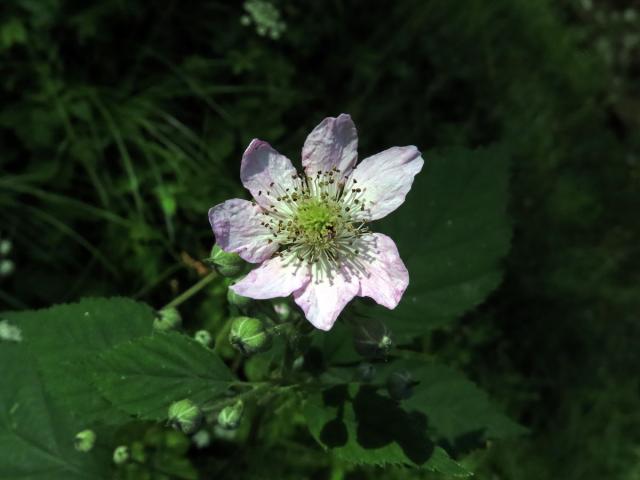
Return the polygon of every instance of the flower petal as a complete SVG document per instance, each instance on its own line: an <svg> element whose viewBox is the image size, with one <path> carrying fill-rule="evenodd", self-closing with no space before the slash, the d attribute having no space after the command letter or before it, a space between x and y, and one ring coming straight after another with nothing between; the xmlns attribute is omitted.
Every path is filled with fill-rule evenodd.
<svg viewBox="0 0 640 480"><path fill-rule="evenodd" d="M357 260L357 270L361 272L359 275L360 289L358 296L366 296L371 298L379 304L391 309L397 306L409 283L409 274L400 256L394 241L386 235L378 233L374 233L361 236L356 243L359 253Z"/></svg>
<svg viewBox="0 0 640 480"><path fill-rule="evenodd" d="M346 114L340 114L337 118L331 117L326 118L310 133L305 142L302 151L302 164L308 177L320 170L327 171L337 168L344 174L348 174L357 161L357 150L358 140L356 128L350 116Z"/></svg>
<svg viewBox="0 0 640 480"><path fill-rule="evenodd" d="M310 280L309 267L293 259L282 258L281 256L276 256L267 260L230 288L236 293L243 296L255 299L266 299L278 297L285 297L305 286Z"/></svg>
<svg viewBox="0 0 640 480"><path fill-rule="evenodd" d="M320 279L317 272L313 273L311 281L305 286L294 293L294 300L303 310L307 319L317 328L325 331L329 331L346 305L359 291L358 278L344 271L333 272L330 279L325 276Z"/></svg>
<svg viewBox="0 0 640 480"><path fill-rule="evenodd" d="M244 153L241 164L241 180L243 184L251 193L258 204L265 208L281 204L276 198L286 194L286 188L292 189L300 183L296 178L298 173L288 158L280 154L266 142L254 138Z"/></svg>
<svg viewBox="0 0 640 480"><path fill-rule="evenodd" d="M240 199L233 199L212 207L209 211L209 219L218 245L225 251L237 253L245 260L252 263L258 263L270 257L278 248L278 244L270 241L271 232L260 223L262 211L259 207L248 201Z"/></svg>
<svg viewBox="0 0 640 480"><path fill-rule="evenodd" d="M347 188L355 187L362 188L362 198L365 202L365 208L360 215L363 220L376 220L384 217L402 204L413 183L414 176L421 171L424 163L420 153L415 146L407 146L403 147L393 147L361 161L353 172L348 183Z"/></svg>

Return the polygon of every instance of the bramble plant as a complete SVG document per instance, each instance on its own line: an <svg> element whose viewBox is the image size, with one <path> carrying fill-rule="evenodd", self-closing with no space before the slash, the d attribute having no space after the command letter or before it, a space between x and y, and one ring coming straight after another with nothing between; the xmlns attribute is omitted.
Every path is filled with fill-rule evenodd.
<svg viewBox="0 0 640 480"><path fill-rule="evenodd" d="M509 232L505 215L507 164L500 149L473 151L454 149L431 155L411 201L422 205L379 227L397 238L408 259L406 267L391 236L370 231L368 223L385 217L402 205L424 162L416 147L394 147L357 163L357 133L349 115L324 119L309 135L302 150L303 175L265 142L252 140L242 159L239 175L255 201L231 199L211 209L209 217L216 241L201 280L158 310L125 298L89 299L44 310L3 313L2 364L21 364L25 370L5 373L15 390L0 399L10 427L3 433L9 445L20 453L9 471L27 473L32 458L50 444L51 450L38 467L51 472L49 478L104 477L133 478L155 469L178 478L197 478L196 467L181 455L184 442L213 455L215 444L253 444L259 437L272 442L268 433L275 421L286 423L300 449L312 448L308 439L314 438L327 461L348 465L402 465L453 476L467 477L472 472L453 458L470 446L481 447L487 440L518 435L524 430L501 413L475 385L453 369L437 364L430 356L412 348L412 332L433 322L446 322L481 302L499 280L497 263L506 251ZM191 322L178 311L185 302L215 285L227 286L228 315L215 329L201 328L189 334ZM479 229L475 216L492 219L491 230ZM139 441L121 434L132 429L145 432ZM353 301L354 297L371 297L375 302ZM246 262L260 264L251 271Z"/></svg>

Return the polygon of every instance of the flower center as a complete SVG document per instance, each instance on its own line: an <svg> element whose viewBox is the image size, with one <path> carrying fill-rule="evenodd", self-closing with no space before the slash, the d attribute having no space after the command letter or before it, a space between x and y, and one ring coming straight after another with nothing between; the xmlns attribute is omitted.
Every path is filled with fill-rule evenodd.
<svg viewBox="0 0 640 480"><path fill-rule="evenodd" d="M355 179L336 179L338 172L337 169L308 176L294 176L296 186L284 189L272 183L273 190L267 192L267 197L275 199L273 207L264 212L266 220L262 224L271 230L272 240L282 245L278 255L295 258L299 261L317 265L323 270L330 269L338 262L353 258L359 254L355 240L368 231L363 220L355 214L365 211L365 206L362 197L363 188L357 187Z"/></svg>
<svg viewBox="0 0 640 480"><path fill-rule="evenodd" d="M324 202L314 198L300 203L297 212L294 218L294 223L300 232L308 242L319 243L325 243L335 238L336 230L342 226L339 207L334 202L328 201Z"/></svg>

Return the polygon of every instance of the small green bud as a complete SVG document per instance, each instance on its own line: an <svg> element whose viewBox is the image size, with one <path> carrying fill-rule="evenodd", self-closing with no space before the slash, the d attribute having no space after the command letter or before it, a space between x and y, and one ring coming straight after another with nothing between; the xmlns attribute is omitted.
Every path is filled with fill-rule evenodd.
<svg viewBox="0 0 640 480"><path fill-rule="evenodd" d="M11 252L12 248L12 242L9 240L5 239L0 241L0 255L5 256L9 254Z"/></svg>
<svg viewBox="0 0 640 480"><path fill-rule="evenodd" d="M176 308L164 308L158 312L158 317L154 318L153 326L156 330L163 331L167 331L174 330L180 327L182 323L182 319L180 314Z"/></svg>
<svg viewBox="0 0 640 480"><path fill-rule="evenodd" d="M11 275L15 270L15 265L13 261L9 259L5 259L5 260L0 261L0 277L5 277Z"/></svg>
<svg viewBox="0 0 640 480"><path fill-rule="evenodd" d="M354 347L357 352L364 357L371 358L381 358L386 356L393 345L390 331L382 321L375 319L366 319L361 321L356 325L354 333Z"/></svg>
<svg viewBox="0 0 640 480"><path fill-rule="evenodd" d="M252 302L251 298L240 295L234 292L230 287L227 292L227 299L230 304L242 308L248 306Z"/></svg>
<svg viewBox="0 0 640 480"><path fill-rule="evenodd" d="M244 405L241 399L232 405L226 406L219 412L217 420L220 427L226 430L233 430L237 429L241 421L244 409Z"/></svg>
<svg viewBox="0 0 640 480"><path fill-rule="evenodd" d="M403 370L401 371L393 372L389 377L387 381L387 389L389 396L395 400L403 400L412 396L414 387L418 384L413 378L410 372Z"/></svg>
<svg viewBox="0 0 640 480"><path fill-rule="evenodd" d="M278 301L274 303L273 308L280 320L285 321L289 319L291 312L291 307L287 301Z"/></svg>
<svg viewBox="0 0 640 480"><path fill-rule="evenodd" d="M210 261L214 266L217 272L224 277L233 277L239 275L243 270L246 265L244 261L237 253L225 252L222 248L215 244L211 250Z"/></svg>
<svg viewBox="0 0 640 480"><path fill-rule="evenodd" d="M245 355L250 355L268 350L271 345L271 338L259 319L248 317L236 317L232 322L229 338L230 343L238 350Z"/></svg>
<svg viewBox="0 0 640 480"><path fill-rule="evenodd" d="M207 347L211 346L213 340L211 334L206 330L198 330L194 335L194 337L195 341L199 343L205 347Z"/></svg>
<svg viewBox="0 0 640 480"><path fill-rule="evenodd" d="M249 16L247 15L243 15L240 17L240 21L241 25L246 26L250 25L251 24L251 20Z"/></svg>
<svg viewBox="0 0 640 480"><path fill-rule="evenodd" d="M8 320L0 320L0 340L15 342L19 343L23 340L21 328L10 324Z"/></svg>
<svg viewBox="0 0 640 480"><path fill-rule="evenodd" d="M146 460L146 455L145 448L143 443L139 441L136 441L132 443L130 451L130 455L133 460L139 463L144 463Z"/></svg>
<svg viewBox="0 0 640 480"><path fill-rule="evenodd" d="M168 416L168 420L173 427L180 430L186 434L190 434L196 431L200 424L202 419L202 413L199 407L190 400L186 399L174 403L169 407Z"/></svg>
<svg viewBox="0 0 640 480"><path fill-rule="evenodd" d="M186 453L190 446L190 440L183 432L175 430L171 430L166 432L164 436L164 446L168 449L182 455L182 454Z"/></svg>
<svg viewBox="0 0 640 480"><path fill-rule="evenodd" d="M113 456L113 462L117 465L121 465L125 463L129 460L130 456L129 447L122 445L117 447L114 451Z"/></svg>
<svg viewBox="0 0 640 480"><path fill-rule="evenodd" d="M74 446L77 451L85 453L91 451L95 445L96 439L96 434L92 430L88 429L77 433L74 439Z"/></svg>
<svg viewBox="0 0 640 480"><path fill-rule="evenodd" d="M191 437L193 444L199 449L207 448L210 444L211 440L211 435L206 429L200 430Z"/></svg>
<svg viewBox="0 0 640 480"><path fill-rule="evenodd" d="M375 366L371 363L365 362L358 365L356 372L356 376L359 381L366 383L371 382L375 376L376 372Z"/></svg>

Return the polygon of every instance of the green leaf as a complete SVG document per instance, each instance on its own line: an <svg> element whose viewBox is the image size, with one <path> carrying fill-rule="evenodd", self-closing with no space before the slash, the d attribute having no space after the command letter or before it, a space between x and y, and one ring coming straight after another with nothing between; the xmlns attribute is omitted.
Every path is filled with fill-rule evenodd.
<svg viewBox="0 0 640 480"><path fill-rule="evenodd" d="M380 372L380 380L384 381L391 372L405 370L411 373L414 380L419 382L412 396L402 402L403 408L411 412L418 412L427 418L430 429L438 442L454 450L464 450L477 446L488 439L496 439L516 436L526 433L525 429L505 416L490 400L488 395L458 371L442 365L427 363L416 360L400 360L391 363Z"/></svg>
<svg viewBox="0 0 640 480"><path fill-rule="evenodd" d="M457 476L466 476L470 473L450 458L444 450L433 443L427 436L427 418L418 412L406 413L398 403L378 393L374 387L351 384L343 384L328 389L318 394L310 395L305 404L304 411L308 426L315 439L324 447L331 450L337 457L354 463L375 465L398 464L416 467Z"/></svg>
<svg viewBox="0 0 640 480"><path fill-rule="evenodd" d="M110 459L108 450L97 448L88 453L80 453L74 450L74 437L76 433L86 427L71 418L68 411L59 407L45 392L33 358L23 344L1 344L0 349L0 363L3 367L0 385L0 478L7 480L19 479L66 480L84 479L88 480L110 478Z"/></svg>
<svg viewBox="0 0 640 480"><path fill-rule="evenodd" d="M89 371L89 363L98 354L124 341L151 333L154 313L149 306L124 298L108 298L82 299L77 303L54 306L48 309L20 312L4 312L0 317L8 320L22 330L23 343L38 361L40 371L43 377L47 391L62 405L87 422L98 420L105 423L117 423L127 419L128 415L118 411L100 395L93 384Z"/></svg>
<svg viewBox="0 0 640 480"><path fill-rule="evenodd" d="M361 306L360 313L386 319L397 338L404 339L424 333L433 328L445 325L482 302L501 280L500 260L508 253L511 233L509 220L506 211L508 196L508 164L505 152L495 147L473 151L460 148L454 148L426 155L425 169L418 175L405 204L382 221L372 226L372 230L385 232L396 241L401 255L410 273L410 284L399 306L393 312L377 306Z"/></svg>
<svg viewBox="0 0 640 480"><path fill-rule="evenodd" d="M162 420L167 418L167 411L171 403L186 398L200 404L224 394L234 380L232 373L214 352L204 347L187 336L176 333L156 333L152 336L143 337L119 345L99 356L92 366L93 379L103 395L121 409L144 419Z"/></svg>

